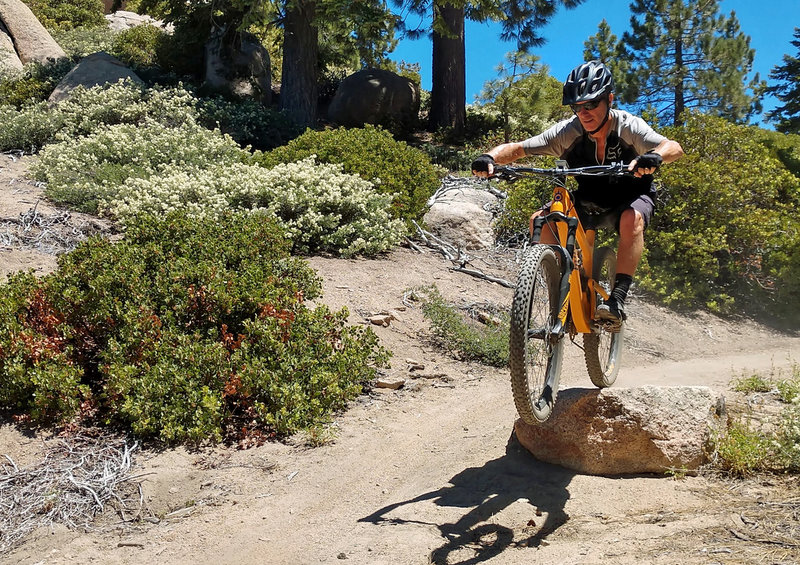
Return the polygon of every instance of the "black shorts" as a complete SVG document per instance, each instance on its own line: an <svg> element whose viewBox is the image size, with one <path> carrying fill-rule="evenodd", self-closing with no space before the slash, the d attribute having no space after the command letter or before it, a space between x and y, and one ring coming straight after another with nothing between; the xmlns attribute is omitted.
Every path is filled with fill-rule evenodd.
<svg viewBox="0 0 800 565"><path fill-rule="evenodd" d="M642 195L631 202L622 204L613 208L601 208L590 202L585 202L578 200L575 203L575 208L582 225L585 230L595 230L603 228L610 229L614 229L619 233L619 223L622 213L629 208L637 211L643 216L645 228L648 226L654 214L654 203L652 199L649 195Z"/></svg>

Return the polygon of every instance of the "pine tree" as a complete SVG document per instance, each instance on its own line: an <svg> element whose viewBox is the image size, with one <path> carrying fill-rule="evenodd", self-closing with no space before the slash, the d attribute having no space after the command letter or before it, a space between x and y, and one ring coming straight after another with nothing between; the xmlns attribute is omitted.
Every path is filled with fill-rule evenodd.
<svg viewBox="0 0 800 565"><path fill-rule="evenodd" d="M776 123L776 130L785 133L800 134L800 28L795 28L794 33L795 39L790 43L798 49L798 56L783 55L783 65L777 65L770 71L770 78L781 83L767 88L766 92L774 95L784 104L767 113L767 118Z"/></svg>
<svg viewBox="0 0 800 565"><path fill-rule="evenodd" d="M598 26L598 33L584 42L584 57L586 61L601 60L611 72L615 81L615 91L617 99L623 102L627 102L626 93L628 89L628 78L630 71L630 64L626 56L623 44L618 40L617 36L613 34L607 21L603 19Z"/></svg>
<svg viewBox="0 0 800 565"><path fill-rule="evenodd" d="M479 98L485 108L498 113L502 121L505 142L530 136L540 132L547 127L571 114L561 103L563 83L549 75L549 66L540 63L539 57L528 53L518 51L507 54L504 62L496 67L498 78L485 82Z"/></svg>
<svg viewBox="0 0 800 565"><path fill-rule="evenodd" d="M748 82L747 77L752 68L754 50L749 46L750 38L741 31L735 11L726 16L719 14L718 0L634 0L631 4L631 31L623 34L622 43L631 66L622 98L631 103L635 99L638 106L654 108L661 119L669 119L675 126L681 123L681 114L686 109L697 109L720 116L735 122L746 122L752 114L760 110L759 92L763 84L757 75Z"/></svg>
<svg viewBox="0 0 800 565"><path fill-rule="evenodd" d="M433 61L431 108L429 119L429 129L449 128L457 137L463 128L466 112L466 88L465 84L466 68L464 25L467 19L480 22L491 20L501 22L502 28L500 38L505 41L514 41L518 50L524 51L544 43L544 39L537 31L548 22L560 6L572 8L580 4L585 0L394 0L395 5L408 9L411 13L432 17ZM404 30L412 37L420 35L422 30Z"/></svg>

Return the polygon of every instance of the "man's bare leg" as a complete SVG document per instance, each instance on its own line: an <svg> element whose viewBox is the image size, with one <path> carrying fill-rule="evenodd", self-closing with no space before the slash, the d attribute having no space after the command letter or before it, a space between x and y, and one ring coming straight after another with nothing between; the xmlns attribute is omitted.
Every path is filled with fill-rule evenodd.
<svg viewBox="0 0 800 565"><path fill-rule="evenodd" d="M597 308L596 317L617 322L625 319L624 306L628 291L632 283L633 276L640 260L643 250L644 219L640 213L633 209L628 209L620 216L619 235L619 241L617 257L617 271L612 291L608 301Z"/></svg>

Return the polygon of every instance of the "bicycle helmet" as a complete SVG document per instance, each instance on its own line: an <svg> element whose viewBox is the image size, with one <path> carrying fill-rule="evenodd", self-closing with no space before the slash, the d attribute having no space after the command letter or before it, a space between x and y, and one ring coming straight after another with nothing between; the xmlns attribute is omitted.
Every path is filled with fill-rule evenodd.
<svg viewBox="0 0 800 565"><path fill-rule="evenodd" d="M562 105L568 105L589 102L613 92L614 88L613 76L606 66L598 60L594 60L582 64L572 70L563 86Z"/></svg>

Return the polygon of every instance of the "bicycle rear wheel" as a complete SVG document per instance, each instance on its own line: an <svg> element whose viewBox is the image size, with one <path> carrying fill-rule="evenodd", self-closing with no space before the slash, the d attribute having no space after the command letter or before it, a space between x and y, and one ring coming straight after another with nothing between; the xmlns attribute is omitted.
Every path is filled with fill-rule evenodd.
<svg viewBox="0 0 800 565"><path fill-rule="evenodd" d="M609 387L615 382L619 369L624 337L625 322L611 332L609 327L601 325L597 327L593 333L583 334L584 353L587 370L593 384L599 388ZM613 286L616 270L616 256L613 250L609 248L600 248L595 251L593 261L593 279L609 294ZM597 304L603 303L600 295L596 294Z"/></svg>
<svg viewBox="0 0 800 565"><path fill-rule="evenodd" d="M563 332L553 334L553 330L558 322L560 269L555 252L547 245L535 245L523 261L512 303L510 326L510 351L509 360L513 398L520 417L527 423L534 425L545 421L550 416L557 395L563 348Z"/></svg>

